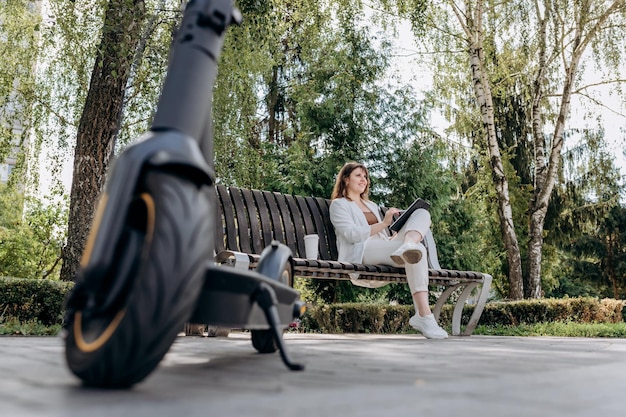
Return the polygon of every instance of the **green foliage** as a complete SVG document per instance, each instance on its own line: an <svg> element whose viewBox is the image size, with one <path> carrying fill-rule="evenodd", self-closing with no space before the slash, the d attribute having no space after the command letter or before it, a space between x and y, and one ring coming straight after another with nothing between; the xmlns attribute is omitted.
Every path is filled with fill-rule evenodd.
<svg viewBox="0 0 626 417"><path fill-rule="evenodd" d="M30 188L34 193L41 187L49 187L57 192L68 193L63 184L63 177L68 161L72 161L77 129L88 89L104 12L105 0L90 0L79 2L68 0L49 0L47 4L47 12L40 26L36 86L30 99L33 107L30 152L33 157L29 159Z"/></svg>
<svg viewBox="0 0 626 417"><path fill-rule="evenodd" d="M542 245L542 230L530 229L530 213L541 217L544 203L533 193L551 189L553 178L546 175L550 164L558 164L564 141L571 143L573 136L569 131L561 137L559 123L566 120L559 114L560 108L568 111L570 100L566 80L573 76L573 93L582 92L589 101L603 106L602 100L595 100L587 87L582 87L584 71L594 67L594 84L597 77L603 78L599 85L614 79L621 79L618 68L624 62L623 49L616 46L623 37L624 3L616 3L611 10L606 2L539 2L536 8L525 2L490 3L470 1L464 3L448 2L430 4L424 16L433 29L428 31L413 30L417 35L425 34L426 42L418 42L424 53L434 52L429 62L435 88L426 96L435 108L439 109L451 124L448 133L462 143L470 144L477 155L470 156L483 167L468 174L467 190L477 189L488 198L481 198L485 206L480 209L488 218L497 219L499 214L495 209L497 201L492 195L491 165L493 161L488 158L482 118L477 105L472 82L473 71L467 59L468 46L472 49L479 33L483 40L480 70L486 75L486 82L491 89L498 147L503 159L516 234L523 265L530 265L527 246L532 235L538 245ZM542 254L542 267L546 270L541 278L544 289L553 289L558 283L558 271L565 267L558 247L548 247ZM503 294L508 293L507 282L503 279L508 273L502 243L497 242L489 252L501 261L492 264L495 287ZM498 223L491 221L482 230L483 239L500 235ZM525 270L524 277L527 284L540 277L530 275L538 270ZM538 30L540 17L548 22L544 35ZM594 26L604 13L610 13L605 25ZM592 52L578 60L588 41ZM580 35L583 44L577 45L573 34ZM567 104L551 99L547 97L563 97ZM616 83L616 93L622 93L621 83ZM557 39L567 39L567 42L552 43ZM568 177L560 177L562 182L569 181Z"/></svg>
<svg viewBox="0 0 626 417"><path fill-rule="evenodd" d="M33 106L32 129L32 140L29 145L32 157L29 162L33 193L40 187L46 187L65 194L69 192L65 187L67 171L72 166L67 162L73 160L77 131L90 83L90 79L101 37L104 14L108 0L90 0L79 2L71 0L49 0L46 14L39 28L38 62L36 86L29 98ZM124 107L120 120L120 128L116 138L116 151L120 151L148 129L160 91L168 59L168 54L173 33L181 15L180 2L173 0L145 0L144 5L148 17L141 29L141 38L133 62L130 78L125 88ZM39 166L43 163L45 168Z"/></svg>
<svg viewBox="0 0 626 417"><path fill-rule="evenodd" d="M181 2L169 0L153 0L145 1L146 13L145 23L142 29L139 44L135 52L130 77L127 83L124 104L123 115L116 143L117 152L120 152L149 129L154 111L159 98L167 67L170 45L182 16Z"/></svg>
<svg viewBox="0 0 626 417"><path fill-rule="evenodd" d="M11 318L4 320L0 317L0 335L26 335L49 336L54 336L60 334L62 328L61 324L46 325L37 320L30 320L22 321L15 318Z"/></svg>
<svg viewBox="0 0 626 417"><path fill-rule="evenodd" d="M625 270L626 266L626 237L622 232L626 226L626 208L619 201L623 193L623 180L604 144L603 129L572 132L581 135L581 144L565 154L562 170L563 182L557 188L547 216L546 227L550 232L547 236L545 245L549 258L556 261L546 262L543 284L548 295L559 296L567 294L571 296L586 295L620 298L626 296Z"/></svg>
<svg viewBox="0 0 626 417"><path fill-rule="evenodd" d="M504 302L488 303L481 316L480 324L491 325L509 325L532 324L557 321L564 322L572 321L583 323L617 323L623 321L622 312L624 304L622 300L608 299L600 299L589 297L573 298L529 300L524 300L512 302ZM465 306L464 314L468 319L472 308Z"/></svg>
<svg viewBox="0 0 626 417"><path fill-rule="evenodd" d="M64 308L64 299L73 286L73 283L54 280L40 279L24 279L0 277L0 323L6 323L13 319L22 323L31 322L40 323L45 326L59 325L63 322Z"/></svg>
<svg viewBox="0 0 626 417"><path fill-rule="evenodd" d="M517 326L503 325L478 325L473 334L478 335L511 336L528 337L535 336L572 337L599 337L622 338L626 337L626 323L586 323L564 322L547 322L549 323L523 324Z"/></svg>
<svg viewBox="0 0 626 417"><path fill-rule="evenodd" d="M412 306L396 306L380 304L342 303L340 304L325 305L309 308L301 320L302 328L306 331L328 333L396 333L409 331L408 319L414 314Z"/></svg>
<svg viewBox="0 0 626 417"><path fill-rule="evenodd" d="M609 297L624 298L626 294L626 235L622 232L626 227L626 208L620 205L611 208L604 216L591 218L587 223L581 223L576 232L563 247L563 257L566 261L566 270L557 275L560 284L551 290L553 294L588 294Z"/></svg>
<svg viewBox="0 0 626 417"><path fill-rule="evenodd" d="M406 140L408 128L419 114L413 92L406 88L391 89L380 82L389 68L390 45L383 33L376 33L362 23L365 18L359 1L353 1L349 5L311 1L288 2L277 0L261 3L239 5L244 13L244 25L233 29L227 39L220 66L215 96L215 162L218 179L227 184L307 195L329 196L337 172L346 160L380 161L382 156Z"/></svg>
<svg viewBox="0 0 626 417"><path fill-rule="evenodd" d="M514 302L487 303L480 319L478 334L496 334L500 332L510 335L514 334L526 335L532 331L539 332L543 328L544 334L556 332L560 329L569 329L569 334L560 334L564 336L587 336L596 335L600 332L607 337L621 337L626 329L622 318L624 302L620 300L587 298L526 300ZM310 306L301 320L302 330L307 331L329 333L396 333L412 331L408 324L408 320L414 313L413 307L405 305L392 305L380 303L340 303ZM445 305L439 320L441 325L446 328L450 328L453 305ZM473 306L465 306L463 313L462 323L467 323L473 310ZM570 323L577 323L578 327L573 327ZM595 324L594 329L587 326L591 324Z"/></svg>
<svg viewBox="0 0 626 417"><path fill-rule="evenodd" d="M41 20L33 3L13 0L8 0L3 2L0 12L0 76L0 163L5 163L8 158L13 166L12 174L9 180L9 184L24 186L28 148L30 120L32 114L32 97L34 93L34 69L38 53L36 46L36 39L39 34Z"/></svg>
<svg viewBox="0 0 626 417"><path fill-rule="evenodd" d="M9 276L25 278L58 278L61 252L65 237L65 231L59 228L67 222L67 211L65 203L44 202L34 198L24 198L21 194L5 186L0 185L0 276Z"/></svg>

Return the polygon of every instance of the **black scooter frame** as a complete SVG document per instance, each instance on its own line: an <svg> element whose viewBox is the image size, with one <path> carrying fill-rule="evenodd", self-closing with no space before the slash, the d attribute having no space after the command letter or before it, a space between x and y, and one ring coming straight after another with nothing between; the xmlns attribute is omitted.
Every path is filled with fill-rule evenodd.
<svg viewBox="0 0 626 417"><path fill-rule="evenodd" d="M241 21L241 16L230 0L191 0L188 4L176 39L173 44L167 75L151 129L135 144L122 153L112 167L105 191L106 203L97 222L97 233L88 245L88 261L80 268L76 287L68 299L67 308L70 313L91 308L98 311L117 308L131 286L124 282L115 282L111 285L102 286L102 280L112 280L107 274L115 260L115 248L123 235L126 212L135 196L137 186L145 170L159 169L190 181L199 187L215 185L215 175L211 167L213 158L213 141L211 120L212 90L217 72L217 62L227 26ZM208 258L203 288L196 298L183 301L193 304L191 322L255 329L268 329L281 354L283 361L290 369L297 370L305 368L289 360L280 331L301 314L304 305L299 299L299 293L282 281L286 267L291 274L291 252L286 246L274 241L262 254L259 266L256 271L243 271L225 266L218 266ZM105 287L109 289L100 306L85 306L85 293ZM209 222L213 234L215 221L211 218ZM216 216L214 210L206 216Z"/></svg>

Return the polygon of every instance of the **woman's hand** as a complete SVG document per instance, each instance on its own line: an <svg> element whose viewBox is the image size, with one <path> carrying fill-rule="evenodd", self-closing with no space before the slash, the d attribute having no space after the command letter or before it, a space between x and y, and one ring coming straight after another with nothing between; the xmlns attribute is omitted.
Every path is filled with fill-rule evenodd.
<svg viewBox="0 0 626 417"><path fill-rule="evenodd" d="M388 209L386 213L382 222L387 227L389 227L393 222L393 217L401 212L400 211L400 210L392 207Z"/></svg>

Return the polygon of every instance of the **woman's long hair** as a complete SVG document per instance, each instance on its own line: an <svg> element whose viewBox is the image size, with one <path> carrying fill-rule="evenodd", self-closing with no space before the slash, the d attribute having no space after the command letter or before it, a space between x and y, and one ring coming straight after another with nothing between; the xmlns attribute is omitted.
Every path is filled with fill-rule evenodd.
<svg viewBox="0 0 626 417"><path fill-rule="evenodd" d="M362 163L354 162L346 162L339 172L336 178L336 181L332 192L331 199L335 199L339 198L344 197L349 199L347 192L347 181L351 174L354 170L360 168L365 172L367 179L367 185L364 191L361 195L362 200L368 200L368 196L370 188L370 180L369 173L367 169Z"/></svg>

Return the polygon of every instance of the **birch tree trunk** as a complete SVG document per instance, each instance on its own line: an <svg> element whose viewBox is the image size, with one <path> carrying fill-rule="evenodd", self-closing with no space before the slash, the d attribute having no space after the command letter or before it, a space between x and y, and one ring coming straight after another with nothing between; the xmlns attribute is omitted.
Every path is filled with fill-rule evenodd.
<svg viewBox="0 0 626 417"><path fill-rule="evenodd" d="M141 37L141 30L145 16L144 0L109 0L105 16L101 39L91 77L89 89L78 129L74 160L67 242L63 251L62 280L73 280L76 273L92 221L97 199L103 188L107 172L112 158L119 121L119 117L124 101L125 89L134 55Z"/></svg>
<svg viewBox="0 0 626 417"><path fill-rule="evenodd" d="M617 12L626 10L626 0L615 0L603 11L591 7L603 3L592 0L575 1L577 9L574 14L576 18L570 40L570 29L562 19L562 14L557 12L552 0L544 0L542 11L537 7L539 45L538 66L534 84L534 92L532 112L532 126L535 156L534 164L535 178L533 197L530 208L529 241L528 245L529 263L528 285L525 286L525 297L530 298L540 298L543 294L541 283L541 268L544 227L549 201L557 179L558 170L561 162L565 125L570 113L572 95L574 90L574 85L579 69L580 61L588 45L599 35L610 16ZM558 115L554 123L554 130L548 142L549 158L546 159L546 146L543 133L543 114L541 106L546 96L545 89L548 83L545 76L548 66L557 59L563 60L565 71L560 98ZM556 38L562 39L562 44L553 46L552 50L557 51L550 57L546 52L549 39L546 26L551 19L556 29L561 31Z"/></svg>
<svg viewBox="0 0 626 417"><path fill-rule="evenodd" d="M492 93L484 63L483 30L482 26L483 2L479 0L476 4L474 13L472 13L470 2L466 2L465 14L461 12L452 0L450 4L465 32L468 44L473 87L482 117L483 132L487 146L493 183L495 187L498 201L498 213L500 226L507 255L508 268L509 298L513 300L518 300L524 297L521 255L514 225L508 182L505 173L500 149L497 138Z"/></svg>

